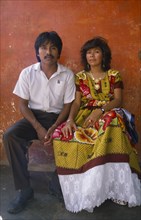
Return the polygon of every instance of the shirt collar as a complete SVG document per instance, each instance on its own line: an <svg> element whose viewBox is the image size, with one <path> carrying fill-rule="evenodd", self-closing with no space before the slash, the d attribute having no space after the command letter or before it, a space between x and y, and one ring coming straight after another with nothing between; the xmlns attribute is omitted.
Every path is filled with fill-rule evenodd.
<svg viewBox="0 0 141 220"><path fill-rule="evenodd" d="M66 71L66 67L58 63L57 62L58 67L56 72L53 74L57 75L61 73L61 72L65 72ZM40 62L36 63L34 66L34 68L37 72L37 70L41 70L40 66Z"/></svg>
<svg viewBox="0 0 141 220"><path fill-rule="evenodd" d="M57 75L58 74L62 72L65 72L66 71L66 67L58 63L57 73L56 71Z"/></svg>

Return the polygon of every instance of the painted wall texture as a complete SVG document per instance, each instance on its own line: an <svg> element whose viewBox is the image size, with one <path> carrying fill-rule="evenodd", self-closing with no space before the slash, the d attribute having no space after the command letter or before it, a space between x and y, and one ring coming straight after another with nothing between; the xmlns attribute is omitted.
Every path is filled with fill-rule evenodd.
<svg viewBox="0 0 141 220"><path fill-rule="evenodd" d="M12 93L14 87L20 72L23 68L36 62L36 59L34 49L34 43L35 39L40 32L54 30L58 32L62 39L64 44L62 54L60 61L61 62L71 68L75 73L82 69L80 62L80 49L84 42L97 35L105 37L107 39L112 50L112 67L120 71L124 82L124 91L123 106L135 115L136 125L139 135L139 142L136 148L139 153L139 158L141 161L141 76L141 68L140 64L139 51L141 47L141 32L140 28L141 22L141 0L65 0L54 0L50 1L46 0L0 0L1 10L1 75L0 90L1 98L0 102L1 110L1 120L0 133L1 131L0 162L6 162L6 156L2 144L2 135L5 130L18 119L22 116L19 114L17 98Z"/></svg>

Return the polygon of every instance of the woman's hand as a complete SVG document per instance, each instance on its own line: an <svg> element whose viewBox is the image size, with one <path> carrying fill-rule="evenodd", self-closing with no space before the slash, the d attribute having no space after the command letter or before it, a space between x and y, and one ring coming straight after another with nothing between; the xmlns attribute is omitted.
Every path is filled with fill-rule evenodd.
<svg viewBox="0 0 141 220"><path fill-rule="evenodd" d="M86 119L83 125L85 127L94 127L95 122L99 119L102 114L102 113L101 109L96 109L91 112L91 113Z"/></svg>
<svg viewBox="0 0 141 220"><path fill-rule="evenodd" d="M62 132L64 137L68 138L70 134L71 136L73 132L75 130L77 130L76 124L75 124L73 120L69 120L65 123L67 124L61 129Z"/></svg>

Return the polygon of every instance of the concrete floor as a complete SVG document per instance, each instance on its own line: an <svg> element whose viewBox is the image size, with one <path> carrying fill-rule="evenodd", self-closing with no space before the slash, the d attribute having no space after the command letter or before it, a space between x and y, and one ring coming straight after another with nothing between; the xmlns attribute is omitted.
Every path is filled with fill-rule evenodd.
<svg viewBox="0 0 141 220"><path fill-rule="evenodd" d="M49 179L51 174L46 172L31 172L31 181L35 194L35 199L31 202L29 204L24 211L15 215L7 213L7 207L9 202L15 196L15 192L13 182L13 180L9 166L1 165L0 168L0 220L91 220L137 220L141 219L141 207L129 208L125 206L120 206L108 200L103 204L99 207L95 208L93 213L88 213L87 211L83 211L77 214L68 212L65 208L63 202L60 202L56 197L52 196L47 193L48 191L47 187Z"/></svg>

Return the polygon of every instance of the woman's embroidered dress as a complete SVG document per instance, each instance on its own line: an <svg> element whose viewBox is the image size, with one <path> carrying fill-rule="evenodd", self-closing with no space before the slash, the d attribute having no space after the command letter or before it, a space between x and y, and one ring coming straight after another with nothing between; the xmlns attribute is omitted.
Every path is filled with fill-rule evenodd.
<svg viewBox="0 0 141 220"><path fill-rule="evenodd" d="M88 72L82 71L76 74L76 89L81 92L81 107L75 119L76 124L78 129L73 134L67 138L63 137L61 130L65 123L61 124L55 131L53 135L54 140L53 140L55 159L58 174L66 208L68 210L74 212L78 212L84 209L91 212L96 206L100 206L106 199L116 199L127 202L129 207L133 207L141 204L141 172L135 147L134 147L137 141L137 135L134 124L134 116L124 109L120 108L116 108L102 115L96 123L94 127L87 128L83 127L83 122L89 114L97 108L101 107L110 101L114 98L114 88L123 88L123 85L120 74L118 71L110 69L103 79L93 80Z"/></svg>

